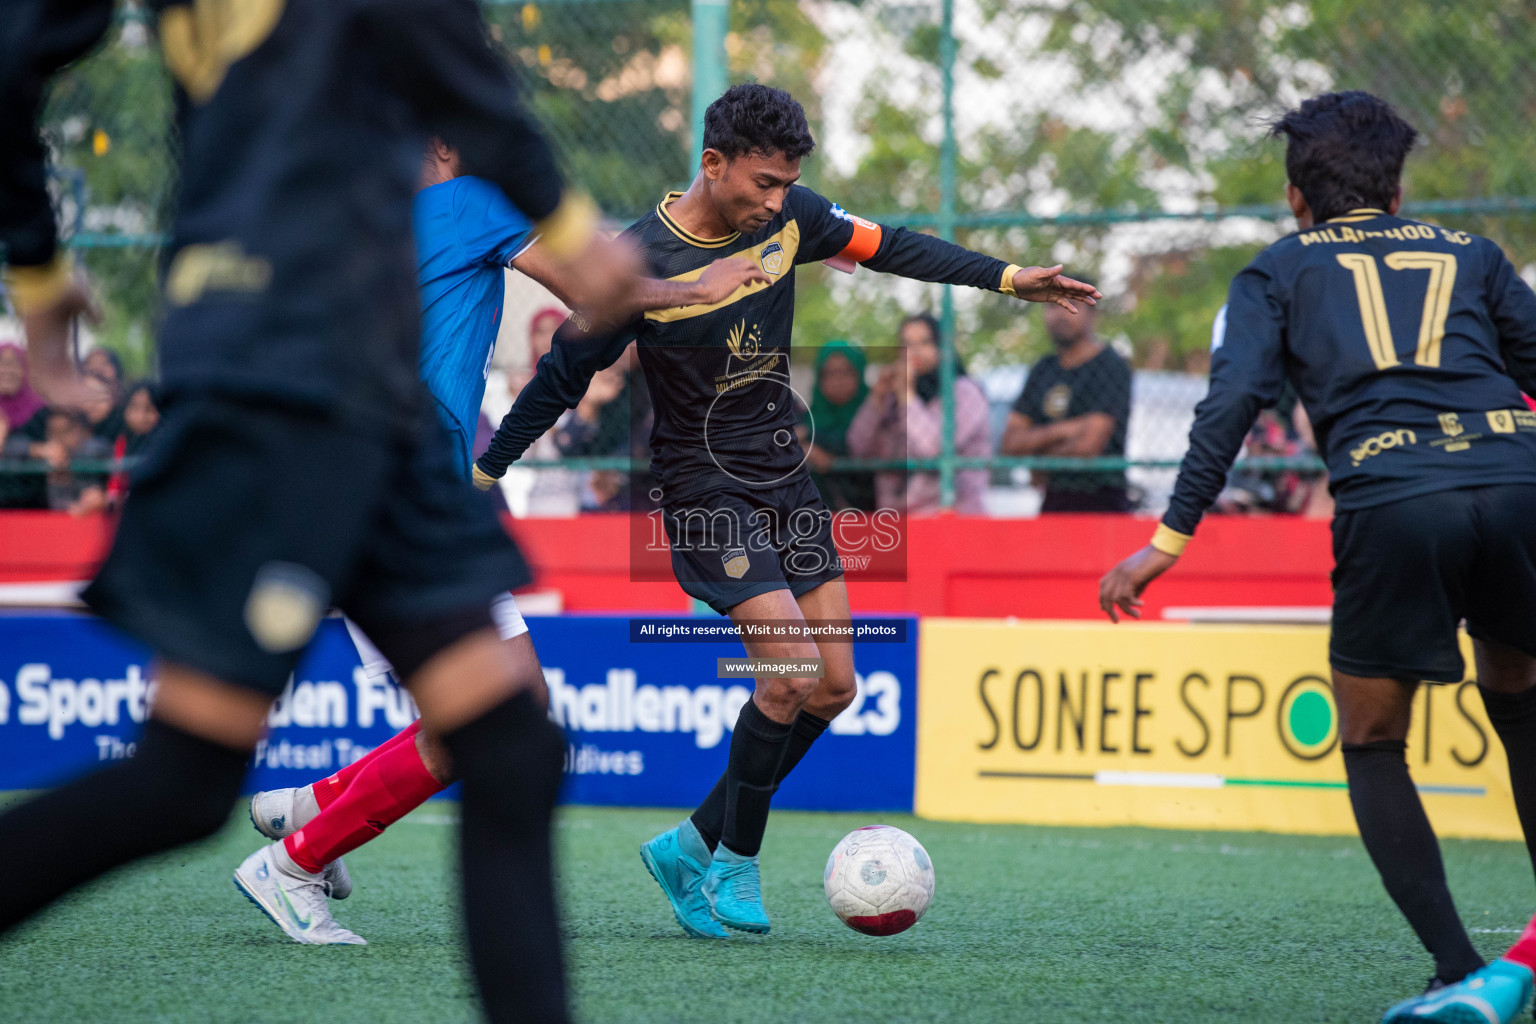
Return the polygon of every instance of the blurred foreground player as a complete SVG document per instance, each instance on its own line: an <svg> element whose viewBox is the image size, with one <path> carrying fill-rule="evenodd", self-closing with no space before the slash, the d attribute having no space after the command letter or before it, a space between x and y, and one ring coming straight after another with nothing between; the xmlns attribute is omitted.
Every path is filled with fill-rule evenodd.
<svg viewBox="0 0 1536 1024"><path fill-rule="evenodd" d="M588 286L580 273L540 249L532 224L490 180L466 175L459 150L440 138L428 142L412 212L422 309L420 372L438 416L448 432L458 475L469 482L474 434L503 304L505 266L525 273L574 306ZM318 921L329 920L323 896L345 899L353 887L341 857L372 839L458 778L452 757L417 722L341 771L308 786L257 793L250 802L250 819L258 831L277 842L252 854L237 868L236 879L247 892L260 886L260 877L278 878L289 892L302 886L306 904L321 908L302 923L280 901L273 919L296 942L313 943ZM718 260L695 282L639 280L625 309L719 301L748 281L765 280L767 276L746 260ZM490 615L514 665L519 688L543 694L544 682L537 654L512 594L500 593L491 604ZM367 675L381 679L396 670L351 618L346 621ZM464 485L461 500L479 503L480 495ZM529 581L525 567L509 587ZM353 935L333 925L327 936Z"/></svg>
<svg viewBox="0 0 1536 1024"><path fill-rule="evenodd" d="M576 406L596 372L614 363L634 340L655 410L652 462L675 574L684 591L741 625L763 622L849 626L850 611L829 511L811 479L796 431L799 413L789 383L795 265L828 259L921 280L968 285L1036 302L1095 301L1095 289L1059 276L1060 267L1023 269L927 235L877 225L851 215L797 182L801 160L815 148L801 105L783 91L752 83L731 88L706 110L701 168L687 192L670 194L625 232L641 246L649 273L678 282L693 281L720 256L743 256L762 268L768 282L746 284L721 301L657 310L614 330L568 321L475 466L476 485L488 488L567 409ZM771 925L762 903L758 858L773 792L857 691L850 642L814 641L803 635L784 638L742 637L752 658L823 660L821 677L760 676L734 727L726 770L692 817L642 846L641 857L691 937L725 938L725 927L765 934Z"/></svg>
<svg viewBox="0 0 1536 1024"><path fill-rule="evenodd" d="M1483 965L1453 907L1436 839L1408 771L1404 750L1417 682L1464 679L1456 629L1464 618L1473 639L1480 693L1508 757L1512 789L1529 848L1536 836L1536 516L1536 418L1520 396L1536 387L1536 298L1497 246L1487 239L1398 217L1401 169L1418 134L1379 99L1357 91L1316 96L1276 122L1273 133L1287 138L1288 199L1300 229L1269 247L1235 278L1215 335L1209 393L1199 406L1170 506L1150 544L1113 568L1101 581L1101 605L1109 617L1138 616L1139 596L1152 580L1172 567L1218 492L1259 410L1274 403L1289 378L1313 423L1339 510L1333 522L1335 565L1330 657L1349 792L1362 839L1388 891L1436 963L1431 988L1456 982Z"/></svg>
<svg viewBox="0 0 1536 1024"><path fill-rule="evenodd" d="M183 163L159 348L165 390L163 422L140 467L110 554L85 598L93 608L158 651L156 698L136 755L0 815L0 868L17 881L0 894L0 929L13 926L73 887L136 858L212 834L226 821L268 712L329 604L343 608L390 657L465 779L461 853L469 947L487 1014L496 1021L567 1020L551 870L550 817L561 773L562 741L497 639L486 608L514 572L507 538L485 503L468 502L448 444L416 375L418 314L409 205L428 128L450 130L483 167L514 169L494 180L536 222L551 253L593 275L598 295L623 292L625 262L593 239L591 207L565 197L548 147L516 104L509 71L492 53L471 0L203 0L151 2L167 64L176 76ZM34 0L10 4L0 28L0 234L43 387L67 397L74 383L62 352L70 319L85 306L67 261L56 249L36 122L48 76L89 49L108 27L112 4ZM246 892L270 914L286 913L316 929L315 941L355 941L326 927L324 904L267 876Z"/></svg>

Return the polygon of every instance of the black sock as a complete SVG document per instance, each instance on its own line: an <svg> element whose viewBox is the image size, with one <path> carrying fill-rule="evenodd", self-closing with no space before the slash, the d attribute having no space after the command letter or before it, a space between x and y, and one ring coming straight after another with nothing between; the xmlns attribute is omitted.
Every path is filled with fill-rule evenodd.
<svg viewBox="0 0 1536 1024"><path fill-rule="evenodd" d="M792 729L774 784L775 793L779 785L802 759L811 746L830 724L828 720L802 710L792 724ZM724 826L726 795L726 774L722 773L714 787L690 818L711 851L718 845Z"/></svg>
<svg viewBox="0 0 1536 1024"><path fill-rule="evenodd" d="M1514 694L1498 693L1479 687L1488 716L1505 749L1514 800L1533 866L1536 871L1536 687Z"/></svg>
<svg viewBox="0 0 1536 1024"><path fill-rule="evenodd" d="M744 705L733 731L726 773L726 794L723 824L720 841L731 851L743 856L756 856L760 849L778 773L792 730L792 725L773 721L760 710L753 699L749 699Z"/></svg>
<svg viewBox="0 0 1536 1024"><path fill-rule="evenodd" d="M1403 741L1382 741L1369 744L1343 744L1350 798L1362 840L1389 894L1435 961L1438 979L1452 983L1485 964L1472 945L1455 908L1447 883L1438 843L1408 771Z"/></svg>
<svg viewBox="0 0 1536 1024"><path fill-rule="evenodd" d="M559 728L549 721L531 694L521 693L442 738L463 783L460 853L466 928L473 964L487 1019L494 1023L564 1024L567 1020L561 941L555 899L551 843L551 820L563 773L564 742Z"/></svg>
<svg viewBox="0 0 1536 1024"><path fill-rule="evenodd" d="M0 871L14 883L0 887L0 931L7 930L68 891L112 869L142 857L211 835L224 825L239 794L249 755L206 740L155 719L146 722L135 757L119 761L27 802L0 817Z"/></svg>

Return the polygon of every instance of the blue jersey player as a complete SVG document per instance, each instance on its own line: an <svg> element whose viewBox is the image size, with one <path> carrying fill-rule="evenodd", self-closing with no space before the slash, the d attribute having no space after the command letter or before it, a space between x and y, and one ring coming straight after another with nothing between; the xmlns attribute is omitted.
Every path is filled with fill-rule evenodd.
<svg viewBox="0 0 1536 1024"><path fill-rule="evenodd" d="M1137 613L1144 587L1174 564L1217 494L1254 419L1291 381L1313 424L1336 503L1330 659L1349 794L1364 844L1389 893L1436 962L1429 994L1389 1010L1387 1020L1510 1021L1532 988L1529 968L1505 960L1485 968L1455 910L1437 843L1404 760L1412 700L1419 681L1460 682L1465 678L1457 627L1464 620L1473 639L1481 698L1506 751L1516 809L1536 860L1536 492L1536 418L1520 394L1536 392L1536 297L1497 245L1485 238L1399 216L1401 167L1418 134L1384 102L1361 91L1316 96L1278 120L1273 133L1287 138L1288 199L1300 229L1270 246L1234 279L1215 337L1209 393L1199 406L1169 508L1149 545L1112 569L1101 582L1101 606L1112 617Z"/></svg>
<svg viewBox="0 0 1536 1024"><path fill-rule="evenodd" d="M421 184L412 207L422 311L420 373L449 438L458 475L467 483L470 477L475 426L497 337L504 296L504 270L510 267L526 273L568 301L581 292L578 278L535 245L534 226L493 182L463 174L458 151L439 138L426 147ZM250 817L257 830L275 842L248 857L236 875L254 876L262 868L301 877L338 900L349 896L353 886L341 858L457 779L457 771L444 749L415 724L338 773L307 786L256 793L250 803ZM721 260L696 284L640 279L633 295L637 308L722 299L746 283L766 276L743 260ZM490 614L515 666L520 685L542 695L545 681L527 627L510 593L502 593L491 602ZM393 672L389 660L350 619L345 620L369 678L378 680ZM466 485L456 500L478 503L478 495Z"/></svg>

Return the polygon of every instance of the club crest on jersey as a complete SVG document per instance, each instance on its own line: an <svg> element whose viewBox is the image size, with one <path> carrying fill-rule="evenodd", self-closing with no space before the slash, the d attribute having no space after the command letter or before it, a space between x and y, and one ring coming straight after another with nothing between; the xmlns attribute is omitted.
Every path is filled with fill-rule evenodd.
<svg viewBox="0 0 1536 1024"><path fill-rule="evenodd" d="M774 240L764 247L759 254L760 263L765 273L775 276L781 274L783 267L784 251L782 245Z"/></svg>
<svg viewBox="0 0 1536 1024"><path fill-rule="evenodd" d="M1439 414L1439 423L1444 434L1449 437L1455 437L1464 432L1465 428L1459 421L1459 414L1452 412Z"/></svg>
<svg viewBox="0 0 1536 1024"><path fill-rule="evenodd" d="M734 579L739 579L743 577L750 567L750 561L744 548L729 548L722 557L723 568L727 575Z"/></svg>

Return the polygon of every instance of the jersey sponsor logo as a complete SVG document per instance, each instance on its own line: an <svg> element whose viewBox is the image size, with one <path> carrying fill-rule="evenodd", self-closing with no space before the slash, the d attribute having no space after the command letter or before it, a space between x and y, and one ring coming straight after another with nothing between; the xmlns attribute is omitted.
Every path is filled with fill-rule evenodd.
<svg viewBox="0 0 1536 1024"><path fill-rule="evenodd" d="M750 560L744 548L738 547L727 550L722 557L723 568L727 575L734 579L741 579L750 568Z"/></svg>
<svg viewBox="0 0 1536 1024"><path fill-rule="evenodd" d="M211 244L194 244L183 247L175 256L166 277L166 296L173 306L188 306L198 301L208 292L235 292L253 294L265 291L272 278L272 266L265 258L246 255L238 242L227 241Z"/></svg>
<svg viewBox="0 0 1536 1024"><path fill-rule="evenodd" d="M1460 423L1458 413L1448 412L1439 414L1439 422L1443 433L1448 437L1455 437L1463 433L1466 428Z"/></svg>
<svg viewBox="0 0 1536 1024"><path fill-rule="evenodd" d="M1514 416L1510 410L1493 410L1486 413L1487 420L1491 431L1495 433L1514 433L1516 428Z"/></svg>
<svg viewBox="0 0 1536 1024"><path fill-rule="evenodd" d="M1375 437L1370 438L1350 451L1352 465L1359 466L1363 461L1383 452L1398 447L1417 443L1416 433L1408 428L1387 431Z"/></svg>
<svg viewBox="0 0 1536 1024"><path fill-rule="evenodd" d="M783 246L777 241L773 241L764 247L759 254L760 263L764 272L773 276L777 276L781 274L783 268L784 254Z"/></svg>
<svg viewBox="0 0 1536 1024"><path fill-rule="evenodd" d="M732 355L740 359L753 359L759 354L761 343L760 329L758 324L752 324L750 333L747 329L747 322L744 317L738 324L730 329L727 339L727 345Z"/></svg>
<svg viewBox="0 0 1536 1024"><path fill-rule="evenodd" d="M1042 406L1047 418L1054 421L1065 417L1069 409L1072 396L1072 389L1065 383L1059 383L1048 390L1043 399Z"/></svg>

